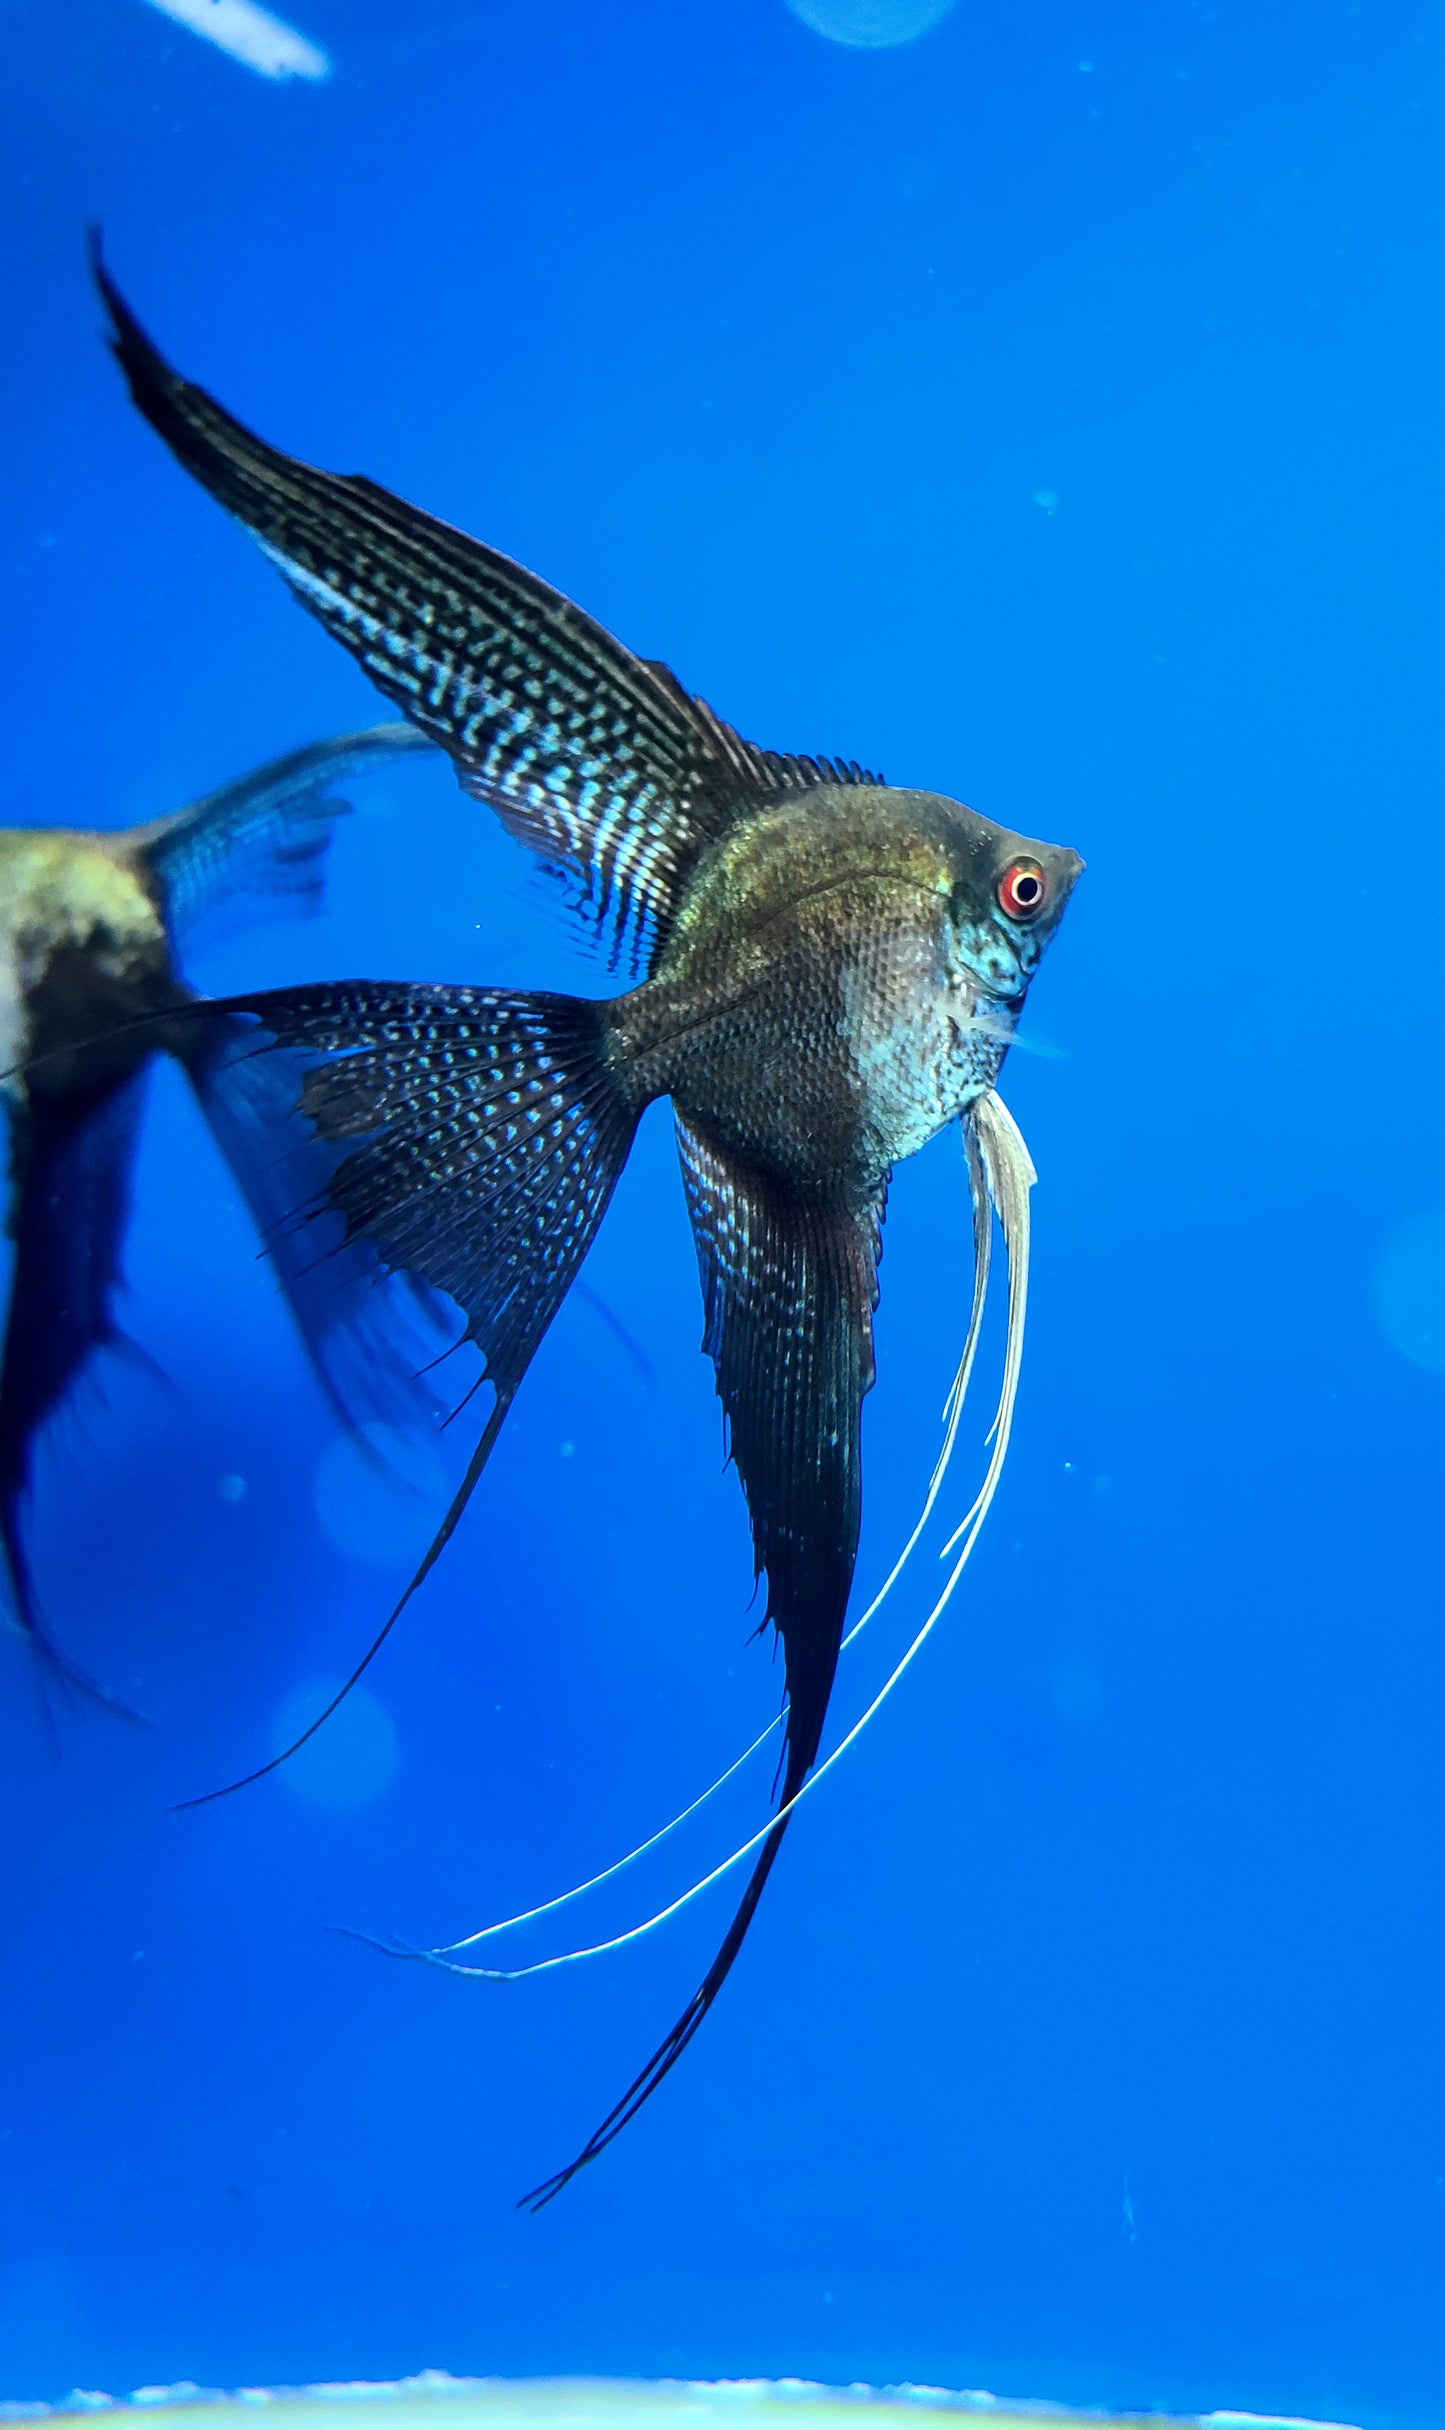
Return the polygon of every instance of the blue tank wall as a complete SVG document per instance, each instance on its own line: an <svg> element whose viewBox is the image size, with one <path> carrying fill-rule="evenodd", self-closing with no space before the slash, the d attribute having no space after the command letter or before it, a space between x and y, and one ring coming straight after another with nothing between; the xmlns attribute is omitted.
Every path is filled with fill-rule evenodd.
<svg viewBox="0 0 1445 2430"><path fill-rule="evenodd" d="M51 1622L154 1726L64 1711L48 1736L19 1643L1 1644L0 2393L452 2371L793 2372L1428 2423L1444 2402L1440 1530L1445 1304L1440 742L1442 19L1433 4L964 2L916 43L833 43L774 1L305 2L331 80L271 85L135 0L13 0L0 93L5 817L111 825L149 817L287 745L373 715L374 694L133 416L103 350L81 240L100 218L118 277L174 357L281 445L382 480L532 564L765 743L846 753L1083 851L1089 864L1003 1080L1040 1168L1031 1333L1012 1461L965 1592L886 1713L797 1824L735 1978L685 2064L617 2149L538 2222L511 2205L591 2129L689 1993L723 1918L714 1905L627 1954L504 1991L386 1965L330 1926L446 1939L589 1873L686 1801L770 1715L780 1683L750 1618L746 1527L721 1440L666 1116L651 1117L589 1271L652 1371L583 1303L563 1312L457 1543L313 1764L201 1815L166 1809L263 1757L288 1699L347 1670L402 1579L417 1515L357 1490L220 1166L178 1081L158 1076L140 1177L127 1321L170 1381L118 1364L45 1456L35 1542ZM602 987L484 816L428 765L380 781L341 837L324 920L233 941L192 965L206 987L352 973ZM860 1587L884 1575L924 1487L966 1308L967 1226L958 1146L943 1139L897 1177L887 1229ZM636 1883L657 1904L762 1815L765 1762ZM843 1671L838 1720L859 1709L922 1608L923 1579ZM613 1929L641 1911L627 1885L581 1920Z"/></svg>

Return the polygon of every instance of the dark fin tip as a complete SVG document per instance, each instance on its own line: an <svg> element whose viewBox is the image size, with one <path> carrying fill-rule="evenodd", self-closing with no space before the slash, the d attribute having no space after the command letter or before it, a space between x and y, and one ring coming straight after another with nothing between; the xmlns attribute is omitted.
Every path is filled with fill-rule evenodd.
<svg viewBox="0 0 1445 2430"><path fill-rule="evenodd" d="M17 1592L15 1628L30 1649L40 1673L77 1696L135 1727L148 1729L154 1726L149 1716L142 1713L97 1680L63 1650L36 1617L28 1588L23 1599ZM17 1574L14 1545L8 1547L12 1578Z"/></svg>
<svg viewBox="0 0 1445 2430"><path fill-rule="evenodd" d="M534 2216L550 2204L583 2169L597 2159L635 2118L675 2066L711 2010L742 1947L788 1827L790 1811L809 1766L792 1752L785 1801L764 1843L729 1928L701 1984L671 2029L571 2163L519 2198L517 2206Z"/></svg>
<svg viewBox="0 0 1445 2430"><path fill-rule="evenodd" d="M315 1736L343 1702L379 1650L403 1608L398 1605L350 1676L318 1715L288 1746L253 1771L223 1786L177 1802L170 1810L177 1813L192 1811L220 1801L255 1784L281 1767Z"/></svg>
<svg viewBox="0 0 1445 2430"><path fill-rule="evenodd" d="M174 385L174 375L130 308L111 275L104 258L100 226L93 224L88 232L91 273L111 323L108 342L137 401L138 384L165 389Z"/></svg>
<svg viewBox="0 0 1445 2430"><path fill-rule="evenodd" d="M289 1746L248 1774L220 1788L178 1802L171 1811L186 1812L217 1802L264 1779L297 1753L323 1726L350 1693L377 1655L406 1608L451 1539L468 1499L485 1467L510 1404L510 1396L498 1395L462 1482L427 1551L395 1606L356 1666L325 1708Z"/></svg>

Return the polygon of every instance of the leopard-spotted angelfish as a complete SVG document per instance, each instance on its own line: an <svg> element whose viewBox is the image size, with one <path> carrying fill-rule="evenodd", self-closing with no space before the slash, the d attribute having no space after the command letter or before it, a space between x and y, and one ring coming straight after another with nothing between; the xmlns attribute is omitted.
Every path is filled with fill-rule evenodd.
<svg viewBox="0 0 1445 2430"><path fill-rule="evenodd" d="M0 1357L0 1539L15 1618L55 1669L102 1696L61 1654L42 1619L21 1522L39 1434L67 1400L96 1351L120 1339L114 1314L146 1067L158 1048L178 1056L256 1218L265 1226L296 1315L324 1378L348 1416L361 1407L350 1305L308 1274L299 1246L281 1229L271 1166L269 1084L223 1027L165 1021L191 997L176 968L176 952L203 920L305 911L320 903L324 859L336 818L349 807L335 786L429 745L417 728L397 722L310 745L157 822L121 832L19 827L0 830L0 1085L9 1124L8 1228L14 1249L8 1324Z"/></svg>
<svg viewBox="0 0 1445 2430"><path fill-rule="evenodd" d="M818 1751L845 1623L860 1527L860 1406L871 1384L880 1231L890 1167L961 1118L974 1168L1009 1153L993 1086L1029 986L1082 866L1077 854L1003 829L944 796L889 788L855 764L783 755L748 744L660 664L638 658L533 574L361 478L331 476L273 450L165 363L101 270L117 353L137 405L187 469L252 532L298 596L395 704L450 754L463 786L570 883L575 909L641 983L608 1001L445 985L326 984L228 1000L215 1017L249 1019L296 1075L297 1137L330 1160L318 1199L348 1243L456 1303L494 1395L463 1485L413 1586L451 1535L535 1351L594 1238L646 1104L671 1098L719 1393L785 1664L787 1708L781 1799L718 1955L682 2015L576 2159L527 2199L545 2201L611 2142L674 2066L731 1969ZM1012 1170L1024 1199L1032 1173L1019 1141Z"/></svg>

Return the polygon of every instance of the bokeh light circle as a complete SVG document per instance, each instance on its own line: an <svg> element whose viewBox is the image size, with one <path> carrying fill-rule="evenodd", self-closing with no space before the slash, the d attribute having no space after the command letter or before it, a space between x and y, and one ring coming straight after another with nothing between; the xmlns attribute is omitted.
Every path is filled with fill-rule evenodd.
<svg viewBox="0 0 1445 2430"><path fill-rule="evenodd" d="M432 1539L449 1498L444 1469L435 1453L384 1424L371 1424L338 1436L319 1460L313 1484L313 1504L321 1526L334 1545L355 1559L379 1563L420 1558Z"/></svg>
<svg viewBox="0 0 1445 2430"><path fill-rule="evenodd" d="M812 30L830 40L853 47L874 48L894 47L914 40L933 29L950 14L957 0L786 0L793 14Z"/></svg>
<svg viewBox="0 0 1445 2430"><path fill-rule="evenodd" d="M1445 1373L1445 1209L1431 1209L1405 1222L1391 1235L1377 1263L1374 1279L1375 1302L1382 1327L1392 1346L1415 1364L1438 1373Z"/></svg>
<svg viewBox="0 0 1445 2430"><path fill-rule="evenodd" d="M391 1784L400 1758L396 1729L383 1703L363 1685L357 1684L312 1739L282 1765L276 1777L304 1802L331 1811L354 1810L374 1802ZM288 1694L275 1714L271 1731L271 1753L280 1754L323 1712L342 1684L340 1677L308 1679Z"/></svg>

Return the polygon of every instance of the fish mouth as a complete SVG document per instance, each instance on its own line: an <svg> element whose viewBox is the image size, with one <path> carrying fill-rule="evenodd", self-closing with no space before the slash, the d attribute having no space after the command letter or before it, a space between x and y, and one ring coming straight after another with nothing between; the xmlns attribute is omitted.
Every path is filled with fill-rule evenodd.
<svg viewBox="0 0 1445 2430"><path fill-rule="evenodd" d="M968 1010L971 1017L978 1006L985 1005L998 1012L1017 1016L1027 995L1030 975L1015 967L1012 984L991 978L980 969L964 947L958 953L957 974L969 996ZM990 946L990 952L996 952L998 948Z"/></svg>
<svg viewBox="0 0 1445 2430"><path fill-rule="evenodd" d="M1009 995L991 988L967 965L963 964L955 972L952 983L954 994L953 1018L960 1038L987 1041L1005 1051L1015 1040L1018 1019L1027 989Z"/></svg>

